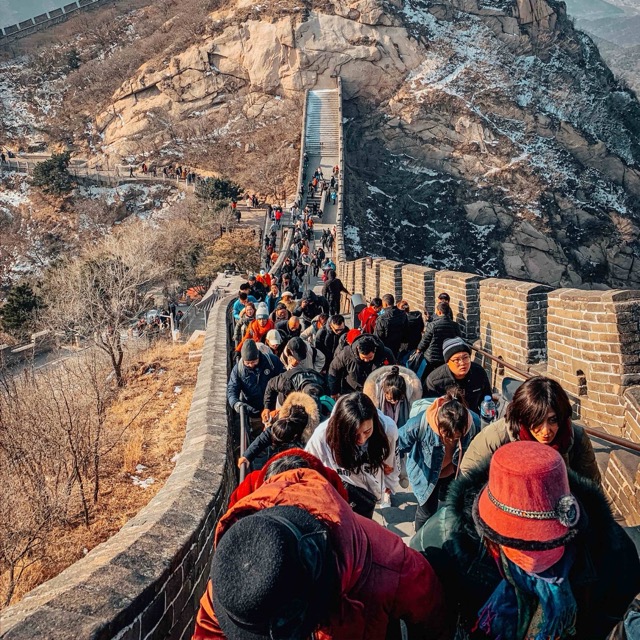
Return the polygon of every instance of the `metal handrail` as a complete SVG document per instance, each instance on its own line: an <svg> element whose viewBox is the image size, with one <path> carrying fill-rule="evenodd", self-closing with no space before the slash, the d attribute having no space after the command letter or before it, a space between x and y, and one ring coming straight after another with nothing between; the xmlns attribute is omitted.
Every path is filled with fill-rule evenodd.
<svg viewBox="0 0 640 640"><path fill-rule="evenodd" d="M612 435L594 428L580 424L588 435L635 452L640 453L640 444L636 443L627 439ZM478 347L470 346L474 351L483 357L495 362L500 366L515 372L526 380L536 375L523 370L507 362L502 357L497 357ZM567 395L575 400L578 398L568 393Z"/></svg>
<svg viewBox="0 0 640 640"><path fill-rule="evenodd" d="M240 416L240 457L243 457L247 447L248 440L246 408L241 405L239 414ZM239 478L240 482L244 481L246 473L247 464L240 465L239 474Z"/></svg>

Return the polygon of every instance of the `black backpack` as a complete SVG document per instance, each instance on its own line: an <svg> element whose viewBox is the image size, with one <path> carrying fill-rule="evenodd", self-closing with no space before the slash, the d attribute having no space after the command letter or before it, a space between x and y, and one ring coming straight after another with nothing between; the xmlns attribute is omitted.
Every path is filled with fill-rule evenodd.
<svg viewBox="0 0 640 640"><path fill-rule="evenodd" d="M322 374L312 369L302 369L296 372L290 379L292 390L305 393L315 396L327 395L327 386L325 378ZM309 393L309 392L313 386L314 393ZM320 391L319 394L316 389Z"/></svg>

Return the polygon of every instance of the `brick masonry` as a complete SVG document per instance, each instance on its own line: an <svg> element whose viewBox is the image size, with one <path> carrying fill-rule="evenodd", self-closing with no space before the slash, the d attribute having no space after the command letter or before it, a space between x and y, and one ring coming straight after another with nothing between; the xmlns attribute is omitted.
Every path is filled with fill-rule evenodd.
<svg viewBox="0 0 640 640"><path fill-rule="evenodd" d="M353 289L350 289L350 292L354 292L363 293L365 290L366 264L367 263L366 259L361 259L351 262L354 266L354 282Z"/></svg>
<svg viewBox="0 0 640 640"><path fill-rule="evenodd" d="M425 308L432 311L435 305L435 278L436 270L427 267L415 265L404 265L402 268L402 298L409 302L411 310L418 310L423 311Z"/></svg>
<svg viewBox="0 0 640 640"><path fill-rule="evenodd" d="M384 259L380 258L374 258L372 259L366 259L365 274L365 289L364 293L367 299L369 300L380 295L380 266Z"/></svg>
<svg viewBox="0 0 640 640"><path fill-rule="evenodd" d="M56 577L33 590L19 603L3 611L0 618L0 639L5 640L31 640L36 636L53 640L83 639L152 640L166 639L185 640L191 637L195 615L208 578L215 524L226 508L228 497L236 483L236 471L233 463L232 440L226 395L229 361L228 327L232 297L227 297L216 304L211 313L182 450L172 474L152 501L114 536Z"/></svg>
<svg viewBox="0 0 640 640"><path fill-rule="evenodd" d="M437 271L435 278L436 296L445 291L451 298L451 307L456 321L460 327L462 336L472 343L479 338L480 307L479 298L479 284L483 277L473 274L449 271Z"/></svg>
<svg viewBox="0 0 640 640"><path fill-rule="evenodd" d="M546 360L547 296L552 287L511 280L490 278L480 282L480 339L482 348L492 354L519 366L538 363Z"/></svg>
<svg viewBox="0 0 640 640"><path fill-rule="evenodd" d="M397 304L402 297L402 271L403 263L390 260L384 260L380 262L380 296L391 293L394 297Z"/></svg>
<svg viewBox="0 0 640 640"><path fill-rule="evenodd" d="M639 324L640 292L630 291L589 291L562 289L548 294L548 374L560 381L568 392L579 397L578 409L580 417L588 424L603 428L615 435L624 435L627 407L623 394L627 388L640 383L640 329Z"/></svg>

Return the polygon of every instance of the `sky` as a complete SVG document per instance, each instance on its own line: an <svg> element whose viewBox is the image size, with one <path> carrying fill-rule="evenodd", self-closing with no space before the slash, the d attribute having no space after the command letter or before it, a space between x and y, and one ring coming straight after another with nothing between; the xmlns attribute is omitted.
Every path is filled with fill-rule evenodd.
<svg viewBox="0 0 640 640"><path fill-rule="evenodd" d="M36 16L51 10L62 7L65 4L67 4L73 0L0 0L0 27L5 27Z"/></svg>

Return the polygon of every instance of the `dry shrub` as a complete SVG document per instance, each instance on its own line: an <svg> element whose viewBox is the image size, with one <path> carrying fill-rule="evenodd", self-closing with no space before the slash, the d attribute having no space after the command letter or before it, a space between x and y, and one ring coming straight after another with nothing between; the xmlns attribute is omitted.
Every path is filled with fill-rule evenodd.
<svg viewBox="0 0 640 640"><path fill-rule="evenodd" d="M136 470L137 465L140 463L143 453L143 444L144 440L143 435L140 431L136 430L127 437L123 447L123 471L126 473L133 474Z"/></svg>
<svg viewBox="0 0 640 640"><path fill-rule="evenodd" d="M189 408L197 374L197 363L188 360L188 346L160 342L145 352L139 353L127 376L127 387L120 389L107 382L108 366L83 362L79 359L15 379L4 378L0 387L0 484L3 493L0 503L0 606L19 600L26 592L57 574L115 533L155 495L174 467L176 454L181 450ZM141 480L154 479L146 488L133 485L134 473ZM139 473L135 471L139 463L147 468ZM76 376L80 371L83 375L82 385ZM100 394L91 387L99 383Z"/></svg>

